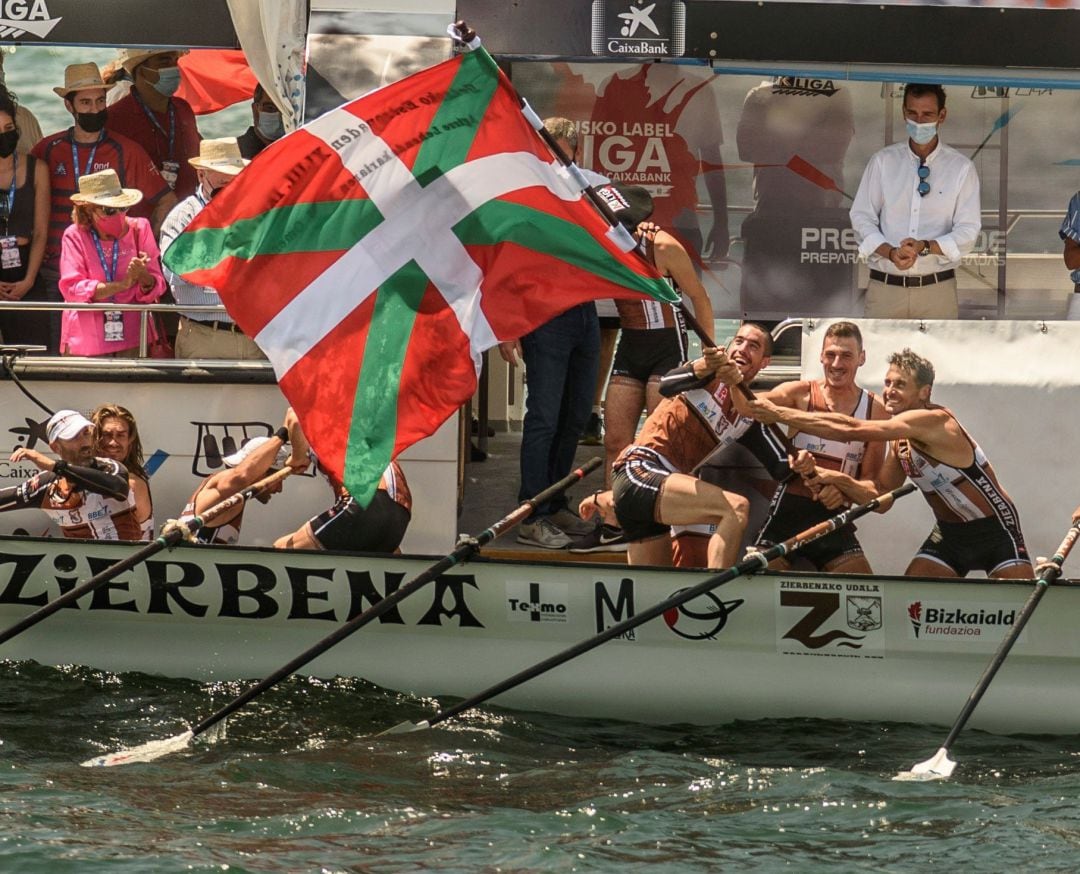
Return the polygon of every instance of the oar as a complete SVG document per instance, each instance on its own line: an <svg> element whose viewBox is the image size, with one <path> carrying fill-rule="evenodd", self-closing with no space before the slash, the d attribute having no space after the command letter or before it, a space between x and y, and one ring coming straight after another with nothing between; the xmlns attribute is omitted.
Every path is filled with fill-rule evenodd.
<svg viewBox="0 0 1080 874"><path fill-rule="evenodd" d="M792 537L761 552L750 553L739 563L621 622L526 669L451 707L439 710L435 715L418 723L406 721L382 732L378 736L412 732L430 728L571 660L632 629L728 582L766 567L773 560L795 552L806 545L843 527L852 521L874 510L887 510L896 499L913 491L916 487L910 483L863 504L855 506Z"/></svg>
<svg viewBox="0 0 1080 874"><path fill-rule="evenodd" d="M594 457L564 478L522 504L474 538L463 538L453 551L393 593L388 595L331 633L187 731L167 739L149 742L140 746L93 758L82 763L86 767L110 766L135 762L147 762L186 748L194 738L203 733L364 626L387 612L404 599L457 565L464 563L488 543L529 516L535 507L563 492L600 466L601 458Z"/></svg>
<svg viewBox="0 0 1080 874"><path fill-rule="evenodd" d="M916 764L908 771L901 771L892 779L903 781L925 781L949 778L958 763L949 758L949 751L983 696L1050 584L1061 575L1062 565L1080 535L1080 522L1072 525L1055 554L1047 563L1040 565L1035 586L1021 610L1009 632L1003 640L975 686L944 742L935 755L927 760Z"/></svg>
<svg viewBox="0 0 1080 874"><path fill-rule="evenodd" d="M172 546L213 519L257 494L267 487L281 481L292 473L292 468L286 467L255 483L246 489L212 506L202 513L163 532L156 539L127 558L112 565L86 582L74 588L25 617L0 633L0 646L84 595L98 589L119 575L161 551Z"/></svg>

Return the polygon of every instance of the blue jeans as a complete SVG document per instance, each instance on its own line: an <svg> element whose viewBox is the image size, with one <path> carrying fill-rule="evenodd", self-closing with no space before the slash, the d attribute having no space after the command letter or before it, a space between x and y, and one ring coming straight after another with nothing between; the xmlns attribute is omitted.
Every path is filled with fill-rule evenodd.
<svg viewBox="0 0 1080 874"><path fill-rule="evenodd" d="M526 374L527 391L520 460L521 478L519 501L525 501L566 476L572 469L577 446L591 412L599 359L599 325L594 303L589 302L574 307L521 338ZM532 518L550 515L567 506L567 500L564 494L536 507Z"/></svg>

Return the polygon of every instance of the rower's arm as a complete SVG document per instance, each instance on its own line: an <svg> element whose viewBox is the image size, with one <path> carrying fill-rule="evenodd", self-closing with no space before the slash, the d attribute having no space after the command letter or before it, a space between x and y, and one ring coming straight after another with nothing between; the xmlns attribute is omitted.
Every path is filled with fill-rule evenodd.
<svg viewBox="0 0 1080 874"><path fill-rule="evenodd" d="M868 502L880 494L877 485L873 479L856 479L842 472L818 468L815 476L807 481L810 486L824 485L831 485L838 489L848 500L854 503L861 504Z"/></svg>
<svg viewBox="0 0 1080 874"><path fill-rule="evenodd" d="M655 265L661 274L671 277L681 291L686 294L692 305L695 319L711 334L714 321L711 302L707 292L697 275L692 262L685 248L670 234L662 231L655 235L652 245Z"/></svg>
<svg viewBox="0 0 1080 874"><path fill-rule="evenodd" d="M887 419L875 420L858 419L844 414L825 412L809 412L798 409L782 407L766 399L762 398L749 403L749 415L765 424L780 423L787 424L807 433L824 438L849 442L856 440L867 441L884 441L902 438L908 438L924 443L928 442L926 436L941 424L941 411L921 409L905 411Z"/></svg>
<svg viewBox="0 0 1080 874"><path fill-rule="evenodd" d="M59 459L53 467L53 472L77 484L83 489L118 500L126 500L130 489L127 470L122 464L112 459L94 458L89 465L71 465Z"/></svg>

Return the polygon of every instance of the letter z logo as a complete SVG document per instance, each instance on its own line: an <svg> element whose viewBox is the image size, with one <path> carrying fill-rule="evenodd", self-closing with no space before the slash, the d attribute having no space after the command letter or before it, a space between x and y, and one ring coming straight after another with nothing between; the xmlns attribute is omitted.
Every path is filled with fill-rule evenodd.
<svg viewBox="0 0 1080 874"><path fill-rule="evenodd" d="M780 604L784 607L805 607L810 609L802 619L786 632L782 638L796 641L811 649L818 649L839 640L838 646L859 649L865 636L852 635L838 629L834 629L822 634L815 634L829 619L840 611L840 593L792 591L782 591L780 595Z"/></svg>

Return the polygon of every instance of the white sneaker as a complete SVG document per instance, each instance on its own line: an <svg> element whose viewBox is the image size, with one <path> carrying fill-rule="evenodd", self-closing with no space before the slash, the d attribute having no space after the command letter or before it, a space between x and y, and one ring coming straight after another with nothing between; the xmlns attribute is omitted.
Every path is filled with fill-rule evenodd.
<svg viewBox="0 0 1080 874"><path fill-rule="evenodd" d="M585 520L568 508L563 508L552 514L549 518L559 529L572 538L579 538L592 532L596 524Z"/></svg>
<svg viewBox="0 0 1080 874"><path fill-rule="evenodd" d="M571 542L571 538L561 530L547 517L541 517L535 521L524 523L520 526L517 538L517 542L549 549L563 549Z"/></svg>

